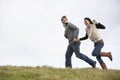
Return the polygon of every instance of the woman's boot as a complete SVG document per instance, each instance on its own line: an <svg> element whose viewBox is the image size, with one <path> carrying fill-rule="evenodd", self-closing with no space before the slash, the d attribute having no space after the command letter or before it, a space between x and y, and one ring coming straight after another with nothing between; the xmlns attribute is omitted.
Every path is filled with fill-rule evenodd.
<svg viewBox="0 0 120 80"><path fill-rule="evenodd" d="M101 51L100 56L108 57L112 62L112 56L111 52L102 52Z"/></svg>
<svg viewBox="0 0 120 80"><path fill-rule="evenodd" d="M107 70L106 64L104 63L101 64L102 69Z"/></svg>

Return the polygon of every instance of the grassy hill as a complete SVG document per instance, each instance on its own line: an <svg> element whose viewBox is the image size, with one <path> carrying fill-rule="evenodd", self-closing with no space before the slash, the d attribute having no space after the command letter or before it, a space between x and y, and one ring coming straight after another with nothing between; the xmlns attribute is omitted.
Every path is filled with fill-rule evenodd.
<svg viewBox="0 0 120 80"><path fill-rule="evenodd" d="M18 66L20 67L12 66L0 66L0 80L120 80L120 70L109 70L107 71L96 68L96 69L89 68L71 69L70 69L54 68L45 66L41 67L26 67L20 66L22 67Z"/></svg>

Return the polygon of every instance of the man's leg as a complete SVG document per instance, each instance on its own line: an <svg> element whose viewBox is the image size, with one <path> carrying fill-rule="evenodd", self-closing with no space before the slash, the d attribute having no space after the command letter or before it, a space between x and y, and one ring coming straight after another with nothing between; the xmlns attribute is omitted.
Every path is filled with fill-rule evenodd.
<svg viewBox="0 0 120 80"><path fill-rule="evenodd" d="M80 43L74 43L72 46L73 49L76 55L76 57L77 57L83 60L89 64L94 68L96 67L96 61L94 61L85 55L81 53L80 52L80 48L79 47Z"/></svg>
<svg viewBox="0 0 120 80"><path fill-rule="evenodd" d="M73 53L73 51L70 44L69 44L66 52L65 59L66 59L65 64L66 68L72 68L71 59L71 57Z"/></svg>

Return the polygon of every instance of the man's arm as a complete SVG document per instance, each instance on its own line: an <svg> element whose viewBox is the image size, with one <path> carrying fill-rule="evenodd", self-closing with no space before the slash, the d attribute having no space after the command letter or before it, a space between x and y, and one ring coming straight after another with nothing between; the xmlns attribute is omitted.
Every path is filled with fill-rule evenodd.
<svg viewBox="0 0 120 80"><path fill-rule="evenodd" d="M74 39L77 39L78 37L79 31L78 27L73 24L69 22L67 25L72 31L73 29L74 34L73 32L74 36Z"/></svg>
<svg viewBox="0 0 120 80"><path fill-rule="evenodd" d="M68 35L64 34L64 37L67 38L67 36Z"/></svg>
<svg viewBox="0 0 120 80"><path fill-rule="evenodd" d="M83 37L78 39L74 39L75 42L77 42L88 39L88 36L86 32L86 35Z"/></svg>
<svg viewBox="0 0 120 80"><path fill-rule="evenodd" d="M64 33L64 37L67 38L66 29L65 29Z"/></svg>
<svg viewBox="0 0 120 80"><path fill-rule="evenodd" d="M84 37L80 38L80 41L88 39L88 36L86 32L86 35Z"/></svg>
<svg viewBox="0 0 120 80"><path fill-rule="evenodd" d="M76 30L77 28L78 27L73 24L69 22L70 23L65 24L68 26L69 26L69 28L73 29L71 30Z"/></svg>

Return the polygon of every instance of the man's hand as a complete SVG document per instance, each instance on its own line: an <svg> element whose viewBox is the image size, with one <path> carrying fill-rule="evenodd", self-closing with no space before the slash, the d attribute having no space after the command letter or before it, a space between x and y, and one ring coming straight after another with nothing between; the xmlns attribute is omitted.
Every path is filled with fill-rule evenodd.
<svg viewBox="0 0 120 80"><path fill-rule="evenodd" d="M74 38L73 41L76 42L80 42L80 39L76 38Z"/></svg>
<svg viewBox="0 0 120 80"><path fill-rule="evenodd" d="M64 34L64 37L67 38L67 36L68 35Z"/></svg>

